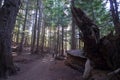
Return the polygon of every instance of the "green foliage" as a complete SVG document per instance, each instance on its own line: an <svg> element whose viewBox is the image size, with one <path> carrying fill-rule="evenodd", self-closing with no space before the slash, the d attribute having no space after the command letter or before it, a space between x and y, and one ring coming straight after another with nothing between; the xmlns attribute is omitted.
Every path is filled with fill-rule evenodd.
<svg viewBox="0 0 120 80"><path fill-rule="evenodd" d="M84 10L87 15L99 26L100 30L101 36L108 34L110 31L114 29L113 26L112 20L110 14L108 9L107 11L105 4L106 6L106 2L102 0L75 0L75 3L76 7L80 7L83 11ZM64 27L68 25L72 20L70 6L70 1L68 0L42 0L43 2L43 4L44 8L43 6L44 21L46 26L53 27L58 27L60 25ZM28 31L31 31L28 29L32 29L31 26L32 25L34 25L35 13L36 8L38 8L37 3L38 0L29 0L28 14L26 26L27 26ZM17 32L17 28L20 27L20 32L22 32L21 29L24 23L25 13L26 8L26 4L27 0L22 0L22 5L20 9L19 13L17 17L16 26L15 32Z"/></svg>
<svg viewBox="0 0 120 80"><path fill-rule="evenodd" d="M50 25L56 27L59 25L66 26L67 26L70 21L70 15L66 15L64 12L65 10L69 12L67 13L71 13L68 11L71 11L67 9L69 8L65 8L65 4L70 4L66 2L68 1L64 0L46 0L44 1L44 5L45 9L44 7L44 13L46 17L46 24L50 26Z"/></svg>

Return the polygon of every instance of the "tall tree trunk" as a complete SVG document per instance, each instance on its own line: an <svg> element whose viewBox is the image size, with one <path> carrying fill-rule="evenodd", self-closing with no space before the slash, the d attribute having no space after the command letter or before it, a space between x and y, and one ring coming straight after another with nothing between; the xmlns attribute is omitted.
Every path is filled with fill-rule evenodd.
<svg viewBox="0 0 120 80"><path fill-rule="evenodd" d="M56 53L57 52L56 54L59 54L60 50L60 27L58 25L57 32L57 45L56 43L57 47L56 51L57 49Z"/></svg>
<svg viewBox="0 0 120 80"><path fill-rule="evenodd" d="M78 40L79 45L78 48L81 49L81 36L82 34L79 29L79 42Z"/></svg>
<svg viewBox="0 0 120 80"><path fill-rule="evenodd" d="M44 16L42 12L43 10L43 5L41 3L41 29L42 27L41 36L41 52L45 51L44 50L44 46L45 34L45 29L43 16ZM50 31L51 33L51 28Z"/></svg>
<svg viewBox="0 0 120 80"><path fill-rule="evenodd" d="M37 42L36 51L38 52L39 51L39 47L40 37L40 31L42 20L42 1L40 0L38 0L38 2L39 6L38 4L39 10L39 14L38 23L38 27L37 38Z"/></svg>
<svg viewBox="0 0 120 80"><path fill-rule="evenodd" d="M19 39L20 29L20 24L18 27L17 37L16 41L17 45L19 43Z"/></svg>
<svg viewBox="0 0 120 80"><path fill-rule="evenodd" d="M42 33L41 38L42 36L41 40L42 38L41 43L42 41L41 46L41 52L45 51L44 50L44 46L45 36L45 27L43 21L42 23Z"/></svg>
<svg viewBox="0 0 120 80"><path fill-rule="evenodd" d="M21 36L22 36L19 48L19 51L22 52L23 50L25 37L25 31L27 19L28 11L29 0L27 0L26 5L25 17L24 24L22 30L23 31Z"/></svg>
<svg viewBox="0 0 120 80"><path fill-rule="evenodd" d="M115 29L117 35L120 35L120 22L118 8L118 4L116 0L109 0L110 3L110 7L112 16Z"/></svg>
<svg viewBox="0 0 120 80"><path fill-rule="evenodd" d="M72 31L71 44L71 49L76 49L76 44L75 31L75 27L74 18L72 18Z"/></svg>
<svg viewBox="0 0 120 80"><path fill-rule="evenodd" d="M1 16L0 21L0 77L5 77L7 72L7 70L10 74L12 73L16 73L15 66L14 66L11 54L11 45L12 33L15 23L17 14L19 9L20 1L21 0L5 0L5 1L4 5L0 8L0 18Z"/></svg>
<svg viewBox="0 0 120 80"><path fill-rule="evenodd" d="M20 29L20 23L17 19L16 23L17 27L16 38L16 42L18 45L19 41Z"/></svg>
<svg viewBox="0 0 120 80"><path fill-rule="evenodd" d="M49 44L49 49L51 49L51 44L52 40L51 39L51 35L52 27L49 27L49 42L48 46Z"/></svg>
<svg viewBox="0 0 120 80"><path fill-rule="evenodd" d="M62 26L62 50L61 54L63 57L64 53L64 26Z"/></svg>
<svg viewBox="0 0 120 80"><path fill-rule="evenodd" d="M31 52L33 54L35 50L36 40L36 33L38 20L37 16L38 14L38 3L37 1L37 5L35 17L35 22L33 30L33 39L32 43Z"/></svg>
<svg viewBox="0 0 120 80"><path fill-rule="evenodd" d="M65 51L67 51L67 35L68 31L66 29L65 34Z"/></svg>

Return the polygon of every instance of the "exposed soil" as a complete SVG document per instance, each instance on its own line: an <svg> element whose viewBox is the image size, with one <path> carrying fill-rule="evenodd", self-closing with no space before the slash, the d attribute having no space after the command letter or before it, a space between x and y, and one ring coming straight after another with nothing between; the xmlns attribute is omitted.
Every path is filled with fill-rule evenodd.
<svg viewBox="0 0 120 80"><path fill-rule="evenodd" d="M21 57L19 57L15 58L15 61L17 61L17 65L20 66L20 70L17 75L15 75L10 77L9 76L7 80L82 80L82 73L81 73L77 71L72 69L64 64L64 60L53 60L55 59L50 56L52 55L47 55L43 58L41 58L38 56L33 55L31 56L25 55L27 56Z"/></svg>

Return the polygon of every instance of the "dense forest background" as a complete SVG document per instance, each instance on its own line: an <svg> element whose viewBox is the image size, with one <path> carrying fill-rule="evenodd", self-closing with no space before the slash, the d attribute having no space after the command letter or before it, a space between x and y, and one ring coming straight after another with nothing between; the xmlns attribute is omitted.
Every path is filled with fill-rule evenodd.
<svg viewBox="0 0 120 80"><path fill-rule="evenodd" d="M25 45L31 45L31 52L36 50L37 52L39 45L43 50L43 47L56 48L55 50L65 47L64 49L69 49L73 47L74 48L78 48L82 46L82 43L81 45L77 45L80 43L79 38L83 37L82 36L82 35L78 28L73 26L76 26L72 20L72 16L70 10L70 1L62 0L61 1L53 0L44 1L38 0L22 0L21 3L22 3L18 14L15 28L13 32L13 41L17 43L20 43L20 52L22 49L24 44ZM77 2L77 6L84 10L87 15L99 26L101 38L102 37L106 35L112 31L114 31L114 26L110 9L110 4L108 0L104 1L99 0L87 1L80 0ZM72 34L71 32L72 30ZM71 27L72 26L74 27Z"/></svg>
<svg viewBox="0 0 120 80"><path fill-rule="evenodd" d="M12 56L15 55L24 55L27 50L29 55L30 54L37 54L44 55L45 53L49 53L54 57L65 57L67 56L66 51L69 50L84 50L85 56L89 59L96 65L99 65L99 63L98 62L102 63L102 59L104 59L106 63L100 64L101 65L102 65L102 67L106 65L113 70L115 70L120 66L118 63L120 62L119 57L120 59L119 51L120 53L120 37L119 39L120 33L120 1L118 0L65 0L0 0L0 17L1 15L0 24L0 73L0 77L5 76L8 74L6 73L14 74L18 68L14 65ZM96 56L99 60L97 62Z"/></svg>

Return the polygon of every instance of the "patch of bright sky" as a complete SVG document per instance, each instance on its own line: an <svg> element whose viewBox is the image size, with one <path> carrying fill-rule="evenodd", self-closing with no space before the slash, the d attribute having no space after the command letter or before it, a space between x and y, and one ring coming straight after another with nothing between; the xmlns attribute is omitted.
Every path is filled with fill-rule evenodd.
<svg viewBox="0 0 120 80"><path fill-rule="evenodd" d="M106 9L109 10L110 10L110 4L108 0L106 4ZM120 0L116 0L118 3L118 11L120 11ZM106 0L103 1L106 2Z"/></svg>
<svg viewBox="0 0 120 80"><path fill-rule="evenodd" d="M110 3L108 2L107 1L106 8L107 9L109 10L110 8Z"/></svg>

